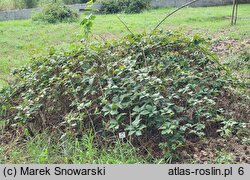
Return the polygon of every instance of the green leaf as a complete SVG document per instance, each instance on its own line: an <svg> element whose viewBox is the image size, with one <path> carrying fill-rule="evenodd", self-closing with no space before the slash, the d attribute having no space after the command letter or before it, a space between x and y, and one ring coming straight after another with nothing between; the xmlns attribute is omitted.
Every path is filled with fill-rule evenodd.
<svg viewBox="0 0 250 180"><path fill-rule="evenodd" d="M147 115L150 114L150 111L144 110L139 114L143 115Z"/></svg>
<svg viewBox="0 0 250 180"><path fill-rule="evenodd" d="M136 131L132 130L134 131L129 131L128 135L130 136L136 133Z"/></svg>
<svg viewBox="0 0 250 180"><path fill-rule="evenodd" d="M136 136L141 136L142 134L142 132L141 131L137 131L135 132Z"/></svg>

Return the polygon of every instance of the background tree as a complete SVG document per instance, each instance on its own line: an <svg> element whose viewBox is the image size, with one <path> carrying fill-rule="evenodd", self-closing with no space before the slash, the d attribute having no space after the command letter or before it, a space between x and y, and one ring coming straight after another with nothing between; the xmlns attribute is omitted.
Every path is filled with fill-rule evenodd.
<svg viewBox="0 0 250 180"><path fill-rule="evenodd" d="M239 0L233 0L233 5L232 14L231 21L231 25L235 25L237 21L238 14L238 10Z"/></svg>

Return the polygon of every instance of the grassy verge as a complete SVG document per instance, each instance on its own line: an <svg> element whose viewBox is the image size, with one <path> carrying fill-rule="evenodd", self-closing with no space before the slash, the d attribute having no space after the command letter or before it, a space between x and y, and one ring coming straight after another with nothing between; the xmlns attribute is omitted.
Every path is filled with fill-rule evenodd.
<svg viewBox="0 0 250 180"><path fill-rule="evenodd" d="M0 149L0 164L33 164L31 163L40 164L132 164L151 163L155 164L174 163L172 162L195 164L199 163L220 164L225 164L240 163L235 160L235 156L226 146L227 141L220 139L215 142L210 139L205 139L202 141L207 143L208 147L205 148L204 144L202 143L193 147L189 145L191 149L198 149L188 156L189 157L178 156L166 153L166 155L162 157L153 157L150 153L153 149L143 149L147 151L147 155L143 154L142 148L137 148L133 146L128 142L123 143L118 140L114 143L105 145L100 147L94 142L94 136L90 133L86 134L79 138L69 134L64 135L60 137L56 134L50 135L46 132L32 137L26 133L25 137L17 137L12 139L12 141L7 144L1 144ZM216 147L219 140L224 141L225 145L224 147L220 149ZM241 146L244 148L248 146ZM203 156L205 152L207 155Z"/></svg>
<svg viewBox="0 0 250 180"><path fill-rule="evenodd" d="M0 164L8 163L11 164L28 164L32 163L45 164L72 164L85 164L89 163L100 164L125 164L140 163L144 163L147 158L143 158L137 154L135 148L128 143L122 144L119 141L111 147L98 148L93 141L94 137L90 134L85 135L79 139L73 138L73 136L67 135L60 138L55 135L50 137L47 133L43 133L32 138L26 136L26 142L20 145L20 142L16 141L4 146L0 146Z"/></svg>
<svg viewBox="0 0 250 180"><path fill-rule="evenodd" d="M41 53L46 53L50 47L65 47L72 41L76 41L76 35L81 31L79 23L67 24L58 24L54 25L48 24L39 24L35 23L30 20L23 20L21 21L16 21L0 22L0 88L6 86L8 81L11 80L10 71L15 68L27 64L31 56ZM163 29L177 29L191 34L200 33L209 38L224 39L231 38L240 39L249 38L250 34L249 30L250 26L249 22L250 18L249 10L250 6L249 4L245 5L241 5L239 9L239 18L238 25L233 27L230 26L230 22L231 6L209 7L191 8L187 8L168 19L162 26ZM159 21L164 17L166 13L170 12L173 8L162 8L148 11L141 14L126 15L122 14L118 15L126 22L133 32L150 32ZM127 31L115 15L98 15L94 23L93 32L101 36L105 39L115 38L129 33Z"/></svg>

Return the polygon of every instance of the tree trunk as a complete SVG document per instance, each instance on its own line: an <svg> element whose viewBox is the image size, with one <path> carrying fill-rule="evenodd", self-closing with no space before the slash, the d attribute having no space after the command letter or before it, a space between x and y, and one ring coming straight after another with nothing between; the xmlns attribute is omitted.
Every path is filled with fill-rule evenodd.
<svg viewBox="0 0 250 180"><path fill-rule="evenodd" d="M233 0L233 5L232 14L231 21L231 25L235 25L237 21L238 11L238 4L239 4L238 0Z"/></svg>

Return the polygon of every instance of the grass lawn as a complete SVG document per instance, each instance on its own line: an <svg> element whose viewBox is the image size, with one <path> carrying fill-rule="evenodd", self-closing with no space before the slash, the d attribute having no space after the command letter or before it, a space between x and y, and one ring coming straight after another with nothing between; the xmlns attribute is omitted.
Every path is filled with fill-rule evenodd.
<svg viewBox="0 0 250 180"><path fill-rule="evenodd" d="M7 85L7 81L11 80L10 73L12 69L19 67L28 63L31 56L42 53L46 53L50 47L56 46L59 48L67 47L69 43L76 40L76 35L82 31L79 23L65 24L43 24L35 23L30 20L20 20L18 21L14 21L0 22L0 89ZM214 39L227 39L232 38L242 40L250 37L250 12L250 4L245 5L240 5L239 10L239 17L237 26L230 27L231 6L209 7L191 8L187 8L179 12L167 20L161 27L163 29L180 30L187 34L201 33L204 37L208 37ZM126 22L133 32L150 32L163 17L173 9L171 8L162 8L146 11L141 14L135 14L131 15L121 14L118 15ZM126 29L115 15L97 15L94 25L93 32L105 38L113 38L128 34Z"/></svg>

